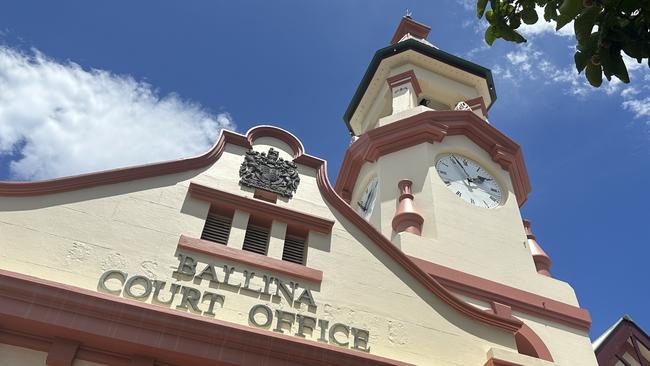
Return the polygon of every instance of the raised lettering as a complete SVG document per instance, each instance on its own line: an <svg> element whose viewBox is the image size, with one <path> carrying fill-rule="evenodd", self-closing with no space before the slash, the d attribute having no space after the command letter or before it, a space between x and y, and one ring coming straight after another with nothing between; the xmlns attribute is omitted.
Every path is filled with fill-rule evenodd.
<svg viewBox="0 0 650 366"><path fill-rule="evenodd" d="M118 295L122 292L122 287L127 278L128 274L124 272L117 270L110 270L103 273L100 278L98 284L99 290L103 292L109 293L114 295ZM112 290L107 287L106 282L112 278L116 278L120 281L121 285L119 289Z"/></svg>
<svg viewBox="0 0 650 366"><path fill-rule="evenodd" d="M249 312L249 322L255 326L265 328L269 327L273 319L272 310L268 306L261 304L253 306ZM266 321L263 323L259 323L255 317L258 312L264 313Z"/></svg>

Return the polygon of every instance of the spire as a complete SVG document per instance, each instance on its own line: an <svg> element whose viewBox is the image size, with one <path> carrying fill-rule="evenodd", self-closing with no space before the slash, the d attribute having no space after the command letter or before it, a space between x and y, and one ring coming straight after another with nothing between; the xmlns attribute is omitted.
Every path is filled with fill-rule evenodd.
<svg viewBox="0 0 650 366"><path fill-rule="evenodd" d="M531 228L531 221L527 219L524 219L523 222L527 238L528 245L532 254L535 265L537 272L543 275L551 277L550 270L552 263L550 258L543 250L536 240Z"/></svg>
<svg viewBox="0 0 650 366"><path fill-rule="evenodd" d="M399 201L399 205L392 221L393 230L398 233L405 231L418 235L421 235L421 230L424 219L421 214L417 210L414 201L413 202L414 197L411 189L412 181L405 179L398 182L398 187L400 191Z"/></svg>
<svg viewBox="0 0 650 366"><path fill-rule="evenodd" d="M401 21L391 40L391 44L395 44L403 40L406 36L410 36L410 38L415 38L428 44L429 44L426 39L431 29L429 26L422 24L417 22L412 19L409 12L406 16L402 17Z"/></svg>

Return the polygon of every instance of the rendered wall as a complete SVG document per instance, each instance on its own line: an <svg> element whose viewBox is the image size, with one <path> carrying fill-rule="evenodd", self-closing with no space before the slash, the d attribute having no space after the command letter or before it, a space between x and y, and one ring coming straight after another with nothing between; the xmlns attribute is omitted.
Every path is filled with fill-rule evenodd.
<svg viewBox="0 0 650 366"><path fill-rule="evenodd" d="M44 196L20 198L0 198L0 268L97 291L99 277L107 270L114 269L172 283L172 272L178 268L177 243L181 234L199 238L210 204L188 196L188 183L193 182L252 198L252 190L240 187L238 171L246 149L228 144L226 150L214 165L206 169ZM186 251L200 262L234 266L239 270L233 274L232 282L244 282L240 269L254 269L259 273L273 274L287 281L294 280L312 290L317 307L315 311L305 305L291 306L283 296L268 298L263 295L247 293L240 288L221 285L214 287L203 281L180 281L185 285L225 295L223 307L217 306L215 318L251 326L247 311L256 304L268 304L273 310L282 309L370 330L370 353L419 365L484 365L488 351L494 348L517 353L513 335L480 323L452 309L426 289L358 229L330 207L322 198L316 183L315 169L299 165L301 182L293 199L279 199L277 205L335 221L331 234L314 234L310 236L307 261L308 267L323 271L323 281L319 284L229 261ZM590 359L577 359L573 356L580 353L557 349L567 361L556 365L593 365ZM552 335L558 343L575 344L585 338L570 332L557 332ZM265 139L263 146L254 147L263 151L272 146L289 155L286 144ZM437 227L438 235L453 235ZM285 330L288 335L297 332L295 323L291 331ZM177 297L171 307L175 308L181 298ZM263 286L257 277L254 286ZM382 206L392 204L387 200Z"/></svg>

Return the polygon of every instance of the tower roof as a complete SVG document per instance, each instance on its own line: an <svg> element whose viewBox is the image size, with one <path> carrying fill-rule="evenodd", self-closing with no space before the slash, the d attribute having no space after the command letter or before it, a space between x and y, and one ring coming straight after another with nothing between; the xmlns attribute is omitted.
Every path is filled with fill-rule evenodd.
<svg viewBox="0 0 650 366"><path fill-rule="evenodd" d="M383 60L407 51L413 51L474 75L478 76L486 80L488 86L490 98L487 108L489 109L497 97L491 70L477 64L461 58L441 50L425 40L430 28L424 25L414 21L409 17L404 17L397 29L391 41L391 45L378 50L373 57L344 114L343 118L349 130L352 132L352 127L350 122L358 107L375 74Z"/></svg>

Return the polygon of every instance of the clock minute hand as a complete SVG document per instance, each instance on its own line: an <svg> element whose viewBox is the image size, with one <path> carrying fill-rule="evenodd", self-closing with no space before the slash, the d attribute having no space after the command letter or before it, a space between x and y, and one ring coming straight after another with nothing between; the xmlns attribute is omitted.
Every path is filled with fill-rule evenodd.
<svg viewBox="0 0 650 366"><path fill-rule="evenodd" d="M451 155L451 156L461 168L465 175L466 175L468 182L472 182L472 179L462 165L454 155Z"/></svg>

